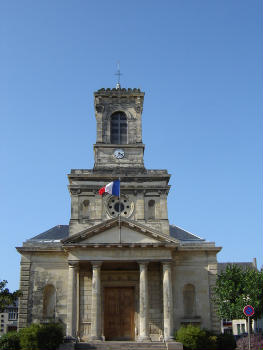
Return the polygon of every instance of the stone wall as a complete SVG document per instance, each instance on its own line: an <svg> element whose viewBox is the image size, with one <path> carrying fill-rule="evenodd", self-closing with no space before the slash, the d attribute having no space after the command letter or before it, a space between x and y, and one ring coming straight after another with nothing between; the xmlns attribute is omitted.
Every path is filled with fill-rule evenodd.
<svg viewBox="0 0 263 350"><path fill-rule="evenodd" d="M121 179L121 195L125 197L130 203L133 209L126 213L122 213L123 217L133 220L160 231L165 234L169 235L169 226L167 204L167 196L169 189L168 183L169 176L166 171L157 171L151 173L155 178L148 177L137 180L136 175L132 177L123 176ZM97 224L112 218L111 214L108 208L108 203L110 195L104 195L103 197L98 194L98 189L103 186L112 179L112 173L105 173L101 180L96 172L91 172L86 174L84 169L81 181L78 177L79 174L73 175L78 171L82 174L82 170L74 170L70 175L71 181L70 189L71 197L71 204L70 235L75 234ZM150 207L149 204L154 202L154 208Z"/></svg>
<svg viewBox="0 0 263 350"><path fill-rule="evenodd" d="M217 274L217 264L216 257L212 255L208 255L209 263L208 267L209 283L209 295L210 301L211 321L211 329L215 332L219 332L219 331L221 327L221 323L219 318L216 312L216 306L213 301L213 300L215 296L214 289L216 284Z"/></svg>
<svg viewBox="0 0 263 350"><path fill-rule="evenodd" d="M205 251L180 251L174 254L173 276L174 302L175 329L178 329L182 324L193 323L199 325L204 328L219 332L220 328L220 322L216 315L212 302L212 289L215 282L216 261L216 253L208 253ZM194 286L195 294L194 308L191 316L187 315L184 309L184 286L189 285Z"/></svg>
<svg viewBox="0 0 263 350"><path fill-rule="evenodd" d="M55 305L54 316L52 319L61 321L66 326L67 310L67 291L68 269L67 259L66 261L64 254L59 254L41 253L39 254L33 254L26 262L24 257L22 257L21 266L21 287L23 295L20 299L19 310L19 328L22 328L33 322L41 322L46 321L43 313L44 291L45 287L48 285L54 286L55 290Z"/></svg>
<svg viewBox="0 0 263 350"><path fill-rule="evenodd" d="M20 289L22 293L22 295L19 299L19 306L18 325L18 329L24 328L28 325L30 316L30 313L28 309L30 298L30 274L31 266L30 257L28 256L23 256L21 257L20 268Z"/></svg>

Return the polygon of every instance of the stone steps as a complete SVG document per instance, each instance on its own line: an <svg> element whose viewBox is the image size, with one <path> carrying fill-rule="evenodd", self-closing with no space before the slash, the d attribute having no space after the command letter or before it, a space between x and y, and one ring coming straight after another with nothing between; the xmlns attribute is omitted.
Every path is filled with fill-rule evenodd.
<svg viewBox="0 0 263 350"><path fill-rule="evenodd" d="M157 342L134 342L109 341L105 342L97 342L81 343L77 343L75 346L75 350L138 350L167 350L166 345L165 343Z"/></svg>

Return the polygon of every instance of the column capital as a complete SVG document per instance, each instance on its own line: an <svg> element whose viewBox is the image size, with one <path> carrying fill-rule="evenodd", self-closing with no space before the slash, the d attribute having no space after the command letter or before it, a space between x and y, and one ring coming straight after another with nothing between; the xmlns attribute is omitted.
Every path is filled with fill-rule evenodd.
<svg viewBox="0 0 263 350"><path fill-rule="evenodd" d="M163 269L170 269L172 265L172 261L162 261Z"/></svg>
<svg viewBox="0 0 263 350"><path fill-rule="evenodd" d="M137 261L137 263L141 266L142 265L146 265L146 267L149 263L149 261L145 260L147 261L141 260Z"/></svg>
<svg viewBox="0 0 263 350"><path fill-rule="evenodd" d="M103 262L104 261L91 261L92 267L95 268L100 268Z"/></svg>
<svg viewBox="0 0 263 350"><path fill-rule="evenodd" d="M69 268L77 268L79 266L79 262L77 261L68 261L68 264Z"/></svg>

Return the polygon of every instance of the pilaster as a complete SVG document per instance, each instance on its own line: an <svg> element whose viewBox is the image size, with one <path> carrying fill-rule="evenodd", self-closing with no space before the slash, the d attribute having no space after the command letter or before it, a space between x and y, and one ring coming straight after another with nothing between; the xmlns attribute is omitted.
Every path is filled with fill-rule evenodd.
<svg viewBox="0 0 263 350"><path fill-rule="evenodd" d="M20 266L20 289L22 293L22 295L19 299L19 304L18 325L18 329L24 328L27 327L28 323L29 310L30 290L30 274L31 264L30 260L22 256Z"/></svg>
<svg viewBox="0 0 263 350"><path fill-rule="evenodd" d="M92 264L92 296L91 317L91 339L94 340L101 340L101 266L102 262L101 261L97 261L95 262L91 262Z"/></svg>
<svg viewBox="0 0 263 350"><path fill-rule="evenodd" d="M78 263L73 262L69 262L68 279L68 290L67 311L67 335L75 338L76 337L77 315L77 277Z"/></svg>
<svg viewBox="0 0 263 350"><path fill-rule="evenodd" d="M172 291L171 266L171 262L166 262L164 263L163 264L163 306L164 328L164 340L167 341L172 341L174 340L173 317L173 300Z"/></svg>
<svg viewBox="0 0 263 350"><path fill-rule="evenodd" d="M148 302L148 262L141 262L139 263L140 269L140 282L139 299L140 303L139 316L139 336L138 340L140 341L144 341L149 340L149 318L148 316L149 312L148 307L149 309Z"/></svg>

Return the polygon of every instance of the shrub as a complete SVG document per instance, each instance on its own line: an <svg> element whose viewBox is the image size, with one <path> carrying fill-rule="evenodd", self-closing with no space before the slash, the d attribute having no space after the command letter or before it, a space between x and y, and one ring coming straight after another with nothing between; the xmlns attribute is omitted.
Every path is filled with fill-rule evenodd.
<svg viewBox="0 0 263 350"><path fill-rule="evenodd" d="M50 323L43 325L39 328L37 336L38 340L38 346L39 350L55 350L63 341L63 328L61 324L57 323Z"/></svg>
<svg viewBox="0 0 263 350"><path fill-rule="evenodd" d="M17 332L13 331L3 335L0 339L0 350L20 350L21 348L20 346L19 335Z"/></svg>
<svg viewBox="0 0 263 350"><path fill-rule="evenodd" d="M57 323L50 323L46 324L33 324L26 328L20 330L19 334L21 349L24 350L55 350L63 341L63 328L61 324Z"/></svg>
<svg viewBox="0 0 263 350"><path fill-rule="evenodd" d="M258 350L263 348L263 339L262 335L258 334L251 334L251 350ZM240 338L237 341L237 349L240 350L247 350L248 348L248 336Z"/></svg>
<svg viewBox="0 0 263 350"><path fill-rule="evenodd" d="M219 334L217 337L217 346L218 350L232 350L236 349L236 344L235 337L231 334Z"/></svg>
<svg viewBox="0 0 263 350"><path fill-rule="evenodd" d="M215 350L217 347L217 337L214 335L204 330L200 329L200 327L191 325L187 325L189 326L184 326L180 328L177 332L176 336L176 340L180 342L184 345L184 349L189 350Z"/></svg>
<svg viewBox="0 0 263 350"><path fill-rule="evenodd" d="M28 327L24 328L19 331L19 335L21 348L23 350L39 350L38 345L38 338L37 336L39 329L41 326L37 324L32 324Z"/></svg>

